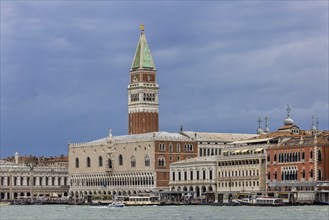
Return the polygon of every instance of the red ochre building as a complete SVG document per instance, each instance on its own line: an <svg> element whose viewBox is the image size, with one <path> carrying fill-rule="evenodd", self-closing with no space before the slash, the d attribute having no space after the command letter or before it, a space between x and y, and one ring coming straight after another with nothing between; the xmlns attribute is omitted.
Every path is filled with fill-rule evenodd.
<svg viewBox="0 0 329 220"><path fill-rule="evenodd" d="M311 135L305 134L294 137L287 141L279 143L278 146L267 149L267 169L268 191L302 191L325 190L329 190L329 131L322 132L324 133Z"/></svg>

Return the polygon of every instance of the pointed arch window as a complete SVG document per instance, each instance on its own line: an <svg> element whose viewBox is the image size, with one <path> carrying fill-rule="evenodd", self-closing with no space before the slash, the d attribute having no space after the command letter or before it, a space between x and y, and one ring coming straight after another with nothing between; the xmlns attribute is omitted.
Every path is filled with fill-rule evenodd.
<svg viewBox="0 0 329 220"><path fill-rule="evenodd" d="M78 168L79 168L79 158L76 158L75 161L75 167Z"/></svg>
<svg viewBox="0 0 329 220"><path fill-rule="evenodd" d="M322 172L319 168L318 173L318 180L322 180Z"/></svg>
<svg viewBox="0 0 329 220"><path fill-rule="evenodd" d="M136 160L134 156L131 156L131 167L136 167Z"/></svg>
<svg viewBox="0 0 329 220"><path fill-rule="evenodd" d="M158 162L158 166L161 167L165 167L165 159L162 155L160 158L159 156Z"/></svg>
<svg viewBox="0 0 329 220"><path fill-rule="evenodd" d="M178 153L181 152L181 148L179 142L176 147L178 149L176 149Z"/></svg>
<svg viewBox="0 0 329 220"><path fill-rule="evenodd" d="M110 159L108 159L108 168L112 168L112 160Z"/></svg>
<svg viewBox="0 0 329 220"><path fill-rule="evenodd" d="M99 164L99 167L102 167L103 165L103 160L102 156L99 156L98 160Z"/></svg>
<svg viewBox="0 0 329 220"><path fill-rule="evenodd" d="M150 166L150 159L148 155L146 155L145 158L145 166Z"/></svg>
<svg viewBox="0 0 329 220"><path fill-rule="evenodd" d="M91 166L91 162L90 157L87 157L86 162L87 167L90 167Z"/></svg>
<svg viewBox="0 0 329 220"><path fill-rule="evenodd" d="M123 157L120 153L119 158L119 165L122 166L123 164Z"/></svg>
<svg viewBox="0 0 329 220"><path fill-rule="evenodd" d="M171 142L169 145L169 152L173 152L173 146Z"/></svg>
<svg viewBox="0 0 329 220"><path fill-rule="evenodd" d="M318 150L318 161L322 161L322 154L321 150Z"/></svg>

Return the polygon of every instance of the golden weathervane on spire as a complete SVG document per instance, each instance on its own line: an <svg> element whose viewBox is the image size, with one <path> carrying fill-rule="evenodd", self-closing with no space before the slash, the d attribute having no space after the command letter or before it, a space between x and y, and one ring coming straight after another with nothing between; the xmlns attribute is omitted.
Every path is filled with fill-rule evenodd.
<svg viewBox="0 0 329 220"><path fill-rule="evenodd" d="M143 31L144 31L144 25L142 23L140 26L140 30Z"/></svg>

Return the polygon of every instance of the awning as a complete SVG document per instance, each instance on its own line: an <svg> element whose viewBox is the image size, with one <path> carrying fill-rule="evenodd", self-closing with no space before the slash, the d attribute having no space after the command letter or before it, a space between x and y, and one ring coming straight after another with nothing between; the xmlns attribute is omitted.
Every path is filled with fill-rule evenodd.
<svg viewBox="0 0 329 220"><path fill-rule="evenodd" d="M258 148L254 151L257 152L259 152L263 150L263 148Z"/></svg>
<svg viewBox="0 0 329 220"><path fill-rule="evenodd" d="M234 153L238 153L242 150L237 150L235 151L234 152Z"/></svg>
<svg viewBox="0 0 329 220"><path fill-rule="evenodd" d="M245 149L240 152L243 153L250 151L249 150L249 149Z"/></svg>

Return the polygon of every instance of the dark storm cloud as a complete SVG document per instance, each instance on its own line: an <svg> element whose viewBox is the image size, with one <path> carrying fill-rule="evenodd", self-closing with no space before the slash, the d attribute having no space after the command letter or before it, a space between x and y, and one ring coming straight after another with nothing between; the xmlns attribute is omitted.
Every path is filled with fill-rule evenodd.
<svg viewBox="0 0 329 220"><path fill-rule="evenodd" d="M127 134L127 86L129 82L129 72L139 35L139 23L145 23L146 34L158 72L158 82L160 86L160 130L177 131L182 123L186 130L255 133L258 117L268 115L270 130L277 130L286 116L285 107L288 102L292 107L292 116L296 124L305 130L311 126L311 117L313 113L320 119L320 129L328 129L328 2L284 2L280 1L260 2L166 2L154 3L150 2L60 1L1 2L1 156L13 155L16 150L23 154L67 154L66 142L70 140L74 142L87 141L106 136L110 126L115 135Z"/></svg>

